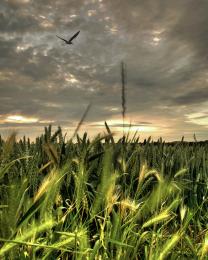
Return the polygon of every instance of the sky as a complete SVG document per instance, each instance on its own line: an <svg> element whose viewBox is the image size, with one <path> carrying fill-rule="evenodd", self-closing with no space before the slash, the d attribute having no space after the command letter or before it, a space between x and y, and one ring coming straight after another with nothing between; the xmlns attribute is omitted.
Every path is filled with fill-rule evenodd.
<svg viewBox="0 0 208 260"><path fill-rule="evenodd" d="M193 140L194 132L198 141L208 139L208 6L207 0L97 0L0 0L0 133L5 136L15 129L20 136L25 135L33 138L43 132L44 126L52 124L55 131L59 124L68 136L72 135L88 104L92 104L81 130L86 131L92 136L105 130L103 122L107 121L112 131L118 136L122 133L121 82L121 62L125 62L126 86L126 114L124 131L133 133L137 130L141 140L151 135L154 140L160 137L167 141L180 140L183 135L186 140ZM71 46L67 45L55 35L68 39L80 29L80 33ZM132 126L129 130L130 122Z"/></svg>

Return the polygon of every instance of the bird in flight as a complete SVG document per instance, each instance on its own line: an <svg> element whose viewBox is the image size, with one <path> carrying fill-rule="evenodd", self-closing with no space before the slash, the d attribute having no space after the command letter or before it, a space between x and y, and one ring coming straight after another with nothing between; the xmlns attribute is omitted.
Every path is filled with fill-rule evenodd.
<svg viewBox="0 0 208 260"><path fill-rule="evenodd" d="M77 32L68 40L65 39L60 37L57 35L56 35L59 39L63 40L66 44L73 44L72 41L73 39L77 37L80 32L79 30L78 32Z"/></svg>

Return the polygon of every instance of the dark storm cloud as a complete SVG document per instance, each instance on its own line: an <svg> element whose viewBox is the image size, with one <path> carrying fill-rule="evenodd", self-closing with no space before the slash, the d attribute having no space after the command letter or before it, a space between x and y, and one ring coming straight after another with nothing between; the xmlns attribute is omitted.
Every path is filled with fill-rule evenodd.
<svg viewBox="0 0 208 260"><path fill-rule="evenodd" d="M193 0L189 0L191 1L184 3L184 8L183 15L181 15L172 32L171 31L172 36L180 40L185 42L193 47L195 52L198 56L199 57L201 62L207 62L208 53L207 51L208 39L207 34L208 36L208 18L207 14L208 6L208 1L204 0L203 0L199 2Z"/></svg>
<svg viewBox="0 0 208 260"><path fill-rule="evenodd" d="M188 124L186 120L186 114L200 112L199 105L203 105L203 112L208 108L204 105L207 99L207 90L208 62L207 58L208 32L208 17L206 13L208 9L208 2L204 0L199 1L171 0L131 0L127 1L113 0L58 0L35 1L23 0L1 0L0 8L0 114L3 118L11 114L18 114L38 118L43 121L50 120L58 124L67 125L80 119L87 105L92 101L93 105L86 120L90 123L107 120L112 117L121 117L121 87L120 64L123 59L127 66L127 112L136 118L133 126L139 126L162 120L166 122L169 117L176 130L187 129L193 129L197 132L197 126ZM57 38L55 34L68 38L78 30L82 30L72 46L66 46ZM180 108L186 106L182 113ZM144 124L139 120L144 120Z"/></svg>
<svg viewBox="0 0 208 260"><path fill-rule="evenodd" d="M0 62L1 67L4 68L4 66L6 66L11 62L12 64L12 60L15 56L14 50L16 46L18 40L17 38L14 40L8 40L1 36L0 39L0 53L1 57Z"/></svg>
<svg viewBox="0 0 208 260"><path fill-rule="evenodd" d="M188 105L199 104L204 102L208 100L208 90L207 88L203 88L205 89L197 90L188 93L185 95L179 96L173 99L173 102L179 105Z"/></svg>
<svg viewBox="0 0 208 260"><path fill-rule="evenodd" d="M0 31L8 33L9 32L16 32L21 33L36 30L39 26L39 22L35 13L32 12L32 10L31 5L27 4L21 4L25 1L7 1L3 0L0 4Z"/></svg>

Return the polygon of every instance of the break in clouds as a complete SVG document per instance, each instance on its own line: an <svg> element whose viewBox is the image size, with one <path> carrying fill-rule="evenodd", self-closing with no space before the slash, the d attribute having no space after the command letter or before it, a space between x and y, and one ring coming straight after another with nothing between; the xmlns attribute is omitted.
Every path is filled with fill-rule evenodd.
<svg viewBox="0 0 208 260"><path fill-rule="evenodd" d="M20 134L35 135L42 131L44 126L51 123L55 126L60 125L70 132L74 128L84 112L88 104L92 102L92 106L86 119L84 129L92 133L102 132L105 119L116 133L122 128L121 105L121 88L120 65L122 60L126 63L127 84L126 89L127 111L127 121L125 125L127 130L130 121L133 130L139 130L142 138L150 135L157 137L161 136L168 140L179 140L184 134L186 139L192 140L194 132L199 140L207 139L208 117L208 53L207 49L208 43L208 1L182 0L137 0L122 1L116 0L73 0L46 1L14 0L1 0L0 5L0 130L4 134L10 129L17 129ZM65 45L56 35L67 38L80 30L80 34L74 41L74 45Z"/></svg>

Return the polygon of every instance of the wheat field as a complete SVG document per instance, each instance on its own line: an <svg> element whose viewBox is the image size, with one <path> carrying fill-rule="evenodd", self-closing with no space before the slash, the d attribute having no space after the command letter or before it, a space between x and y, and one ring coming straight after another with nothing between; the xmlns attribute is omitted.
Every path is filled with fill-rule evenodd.
<svg viewBox="0 0 208 260"><path fill-rule="evenodd" d="M208 201L208 142L196 142L188 143L184 142L166 143L160 138L157 142L153 142L150 138L141 143L136 135L130 139L128 135L115 142L111 129L106 123L107 135L99 135L92 140L89 139L86 132L81 138L76 132L75 139L66 141L60 126L53 134L51 126L45 128L45 132L33 142L25 138L17 141L15 132L6 140L0 139L0 255L0 259L156 259L208 259L208 215L207 211Z"/></svg>

